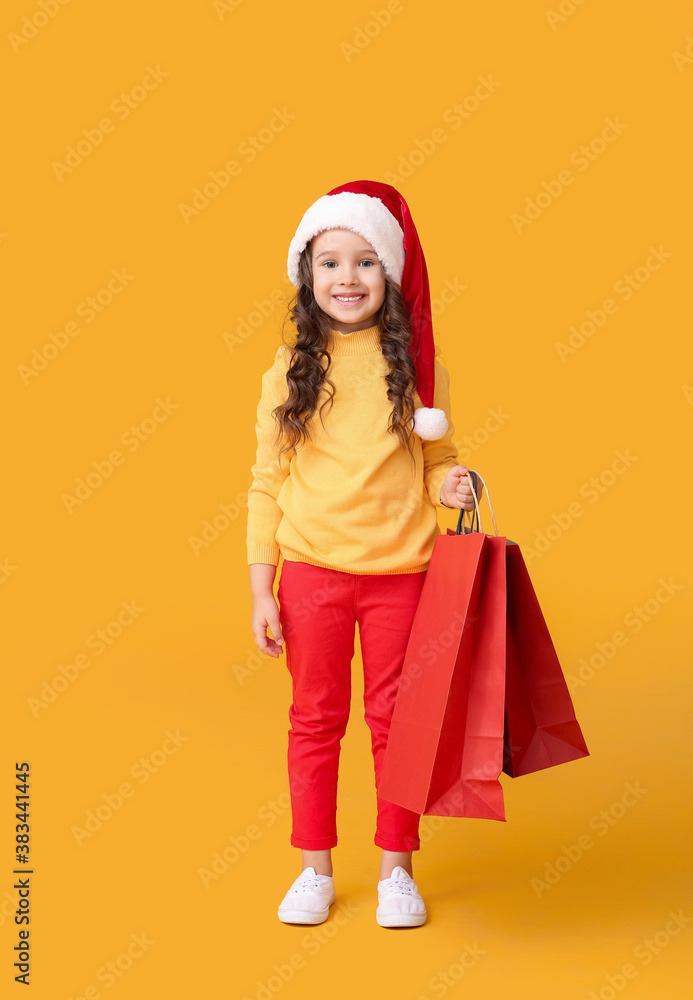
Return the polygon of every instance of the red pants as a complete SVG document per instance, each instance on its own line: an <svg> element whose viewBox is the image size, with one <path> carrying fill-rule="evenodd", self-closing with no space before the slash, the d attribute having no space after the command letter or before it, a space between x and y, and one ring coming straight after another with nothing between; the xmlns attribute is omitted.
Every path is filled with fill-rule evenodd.
<svg viewBox="0 0 693 1000"><path fill-rule="evenodd" d="M426 571L408 574L353 574L284 559L278 590L278 597L288 668L292 678L292 703L289 710L288 765L292 815L291 845L308 850L329 849L337 844L336 813L338 769L341 742L349 718L351 695L351 663L354 652L355 621L358 625L364 669L364 716L371 733L377 805L376 845L390 851L419 850L419 814L377 796L379 777L407 643Z"/></svg>

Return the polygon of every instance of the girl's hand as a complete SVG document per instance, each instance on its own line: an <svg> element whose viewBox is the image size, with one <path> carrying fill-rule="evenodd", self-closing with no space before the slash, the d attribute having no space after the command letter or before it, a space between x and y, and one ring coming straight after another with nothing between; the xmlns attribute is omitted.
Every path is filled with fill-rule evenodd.
<svg viewBox="0 0 693 1000"><path fill-rule="evenodd" d="M440 489L440 498L442 503L448 507L470 511L474 511L474 501L468 475L469 469L464 466L455 466L448 473ZM480 503L483 493L483 486L477 477L477 499Z"/></svg>
<svg viewBox="0 0 693 1000"><path fill-rule="evenodd" d="M253 595L251 629L259 650L267 655L278 657L283 651L283 638L279 615L279 609L272 591L258 596ZM267 636L266 631L268 626L276 639Z"/></svg>

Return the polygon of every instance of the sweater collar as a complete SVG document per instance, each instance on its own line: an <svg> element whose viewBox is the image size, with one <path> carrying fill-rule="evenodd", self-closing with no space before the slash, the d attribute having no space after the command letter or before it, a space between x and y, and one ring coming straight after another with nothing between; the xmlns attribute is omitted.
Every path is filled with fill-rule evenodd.
<svg viewBox="0 0 693 1000"><path fill-rule="evenodd" d="M377 325L370 328L353 332L346 335L332 329L329 337L328 350L331 355L353 356L370 354L381 351L380 333Z"/></svg>

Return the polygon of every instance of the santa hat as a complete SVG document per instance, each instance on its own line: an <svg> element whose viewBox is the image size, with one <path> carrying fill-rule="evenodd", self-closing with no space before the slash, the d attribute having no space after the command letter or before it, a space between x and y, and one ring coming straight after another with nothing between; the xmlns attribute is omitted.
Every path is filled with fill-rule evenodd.
<svg viewBox="0 0 693 1000"><path fill-rule="evenodd" d="M414 430L423 440L438 440L449 429L445 411L432 406L434 398L435 354L431 317L430 296L426 264L418 235L405 200L393 186L376 181L360 180L336 187L311 205L305 213L290 244L287 263L288 276L295 287L299 285L298 266L300 254L313 237L324 230L342 228L358 233L372 245L389 277L399 285L411 317L410 354L415 365L418 393L423 405L415 411Z"/></svg>

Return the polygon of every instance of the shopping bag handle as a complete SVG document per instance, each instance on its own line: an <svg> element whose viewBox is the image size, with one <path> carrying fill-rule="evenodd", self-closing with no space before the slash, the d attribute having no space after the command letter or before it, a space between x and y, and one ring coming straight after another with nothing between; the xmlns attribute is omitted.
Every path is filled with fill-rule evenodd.
<svg viewBox="0 0 693 1000"><path fill-rule="evenodd" d="M474 511L470 512L469 527L464 524L464 518L467 511L463 508L460 509L460 513L455 534L465 534L477 531L483 533L477 495L478 484L477 480L480 480L486 492L494 528L495 534L498 537L498 532L493 508L487 485L482 476L475 470L469 470L468 476L475 506Z"/></svg>

